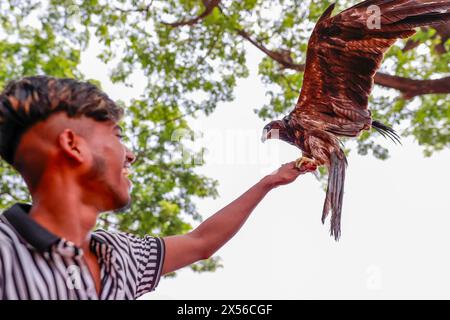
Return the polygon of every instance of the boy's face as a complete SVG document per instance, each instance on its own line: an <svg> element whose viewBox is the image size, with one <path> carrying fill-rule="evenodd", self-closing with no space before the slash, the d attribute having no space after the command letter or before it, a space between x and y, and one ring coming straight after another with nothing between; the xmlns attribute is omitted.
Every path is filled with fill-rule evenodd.
<svg viewBox="0 0 450 320"><path fill-rule="evenodd" d="M60 192L73 192L69 196L75 197L84 205L94 207L98 212L113 211L126 207L130 204L130 198L131 183L128 177L131 164L135 161L135 156L123 143L121 138L122 134L121 129L115 121L98 121L85 116L70 119L65 113L58 113L30 128L22 137L15 156L18 170L22 173L32 193L39 192L44 194L49 190L54 190L55 183L63 189L65 184L69 188Z"/></svg>
<svg viewBox="0 0 450 320"><path fill-rule="evenodd" d="M121 128L115 122L95 122L95 134L90 137L87 141L92 155L90 163L90 168L86 174L81 176L80 184L88 186L91 191L89 195L93 197L99 197L102 199L90 199L89 203L96 203L96 200L101 200L102 206L101 211L111 211L120 209L128 206L131 200L130 193L132 185L128 177L131 164L135 161L135 156L123 143L121 138L122 134Z"/></svg>

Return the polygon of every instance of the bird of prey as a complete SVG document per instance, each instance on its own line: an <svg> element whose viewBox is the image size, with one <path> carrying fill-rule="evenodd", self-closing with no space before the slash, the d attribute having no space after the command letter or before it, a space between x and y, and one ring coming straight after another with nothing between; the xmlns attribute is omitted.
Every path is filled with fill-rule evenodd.
<svg viewBox="0 0 450 320"><path fill-rule="evenodd" d="M400 38L404 39L414 35L416 27L433 26L450 21L450 0L366 0L332 17L333 5L329 6L319 19L312 33L308 45L303 84L298 101L293 111L280 120L272 121L264 127L262 140L278 138L295 146L302 150L302 157L296 161L298 167L306 163L328 167L328 181L322 216L322 224L331 211L330 232L337 242L341 233L341 216L345 174L347 163L346 157L340 146L339 137L356 137L364 130L376 129L382 136L387 136L394 140L400 139L392 128L372 119L368 104L368 99L374 84L374 76L382 61L384 53Z"/></svg>

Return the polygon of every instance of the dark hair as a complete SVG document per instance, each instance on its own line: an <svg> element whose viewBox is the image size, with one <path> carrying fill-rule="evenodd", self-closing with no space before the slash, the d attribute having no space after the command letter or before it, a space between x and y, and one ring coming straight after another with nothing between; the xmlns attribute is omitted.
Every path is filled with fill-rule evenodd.
<svg viewBox="0 0 450 320"><path fill-rule="evenodd" d="M64 112L70 117L79 117L83 115L99 121L119 121L123 114L123 109L117 105L104 93L93 84L72 79L62 79L45 76L33 76L10 82L0 94L0 155L8 164L13 164L16 149L24 132L36 123L44 120L54 113L59 112Z"/></svg>

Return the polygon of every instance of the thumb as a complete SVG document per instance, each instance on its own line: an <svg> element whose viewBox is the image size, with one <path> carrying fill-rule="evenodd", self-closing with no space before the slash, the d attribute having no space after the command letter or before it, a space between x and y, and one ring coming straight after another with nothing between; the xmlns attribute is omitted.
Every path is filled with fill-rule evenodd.
<svg viewBox="0 0 450 320"><path fill-rule="evenodd" d="M302 164L300 168L299 169L300 172L303 173L312 172L316 170L317 169L317 165L316 164L307 162L307 163Z"/></svg>

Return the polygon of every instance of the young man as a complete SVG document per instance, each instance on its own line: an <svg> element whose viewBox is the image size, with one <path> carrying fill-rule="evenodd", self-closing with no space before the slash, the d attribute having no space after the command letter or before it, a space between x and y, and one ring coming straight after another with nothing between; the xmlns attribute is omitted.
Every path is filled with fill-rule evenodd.
<svg viewBox="0 0 450 320"><path fill-rule="evenodd" d="M276 173L266 176L233 202L218 212L188 234L161 238L149 236L139 238L129 234L101 230L93 231L99 214L106 211L115 211L130 204L130 182L127 177L129 168L135 160L135 155L121 143L121 130L117 123L122 115L122 110L102 92L90 83L40 76L26 78L9 83L0 96L0 156L22 175L32 196L32 205L17 204L0 215L0 299L134 299L154 289L162 275L211 256L238 231L255 207L272 188L294 181L299 175L316 168L295 169L294 162L283 165Z"/></svg>

